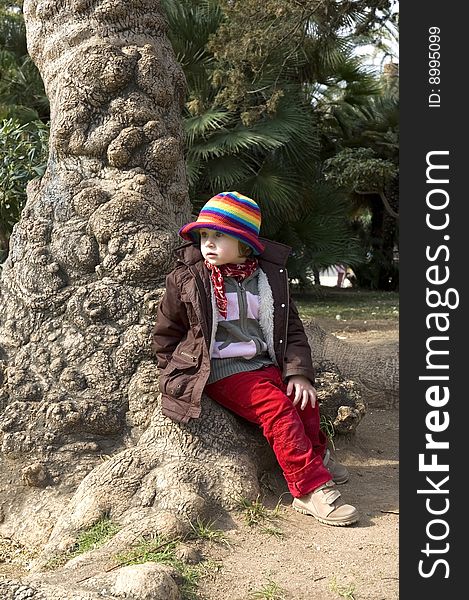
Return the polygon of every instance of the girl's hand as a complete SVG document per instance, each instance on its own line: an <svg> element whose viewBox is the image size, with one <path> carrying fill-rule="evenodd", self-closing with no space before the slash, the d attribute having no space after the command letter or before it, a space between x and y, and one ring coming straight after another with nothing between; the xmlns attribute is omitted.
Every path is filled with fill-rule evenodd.
<svg viewBox="0 0 469 600"><path fill-rule="evenodd" d="M311 406L314 407L317 399L316 391L309 379L300 375L296 375L289 378L287 386L287 396L291 395L294 390L295 394L292 402L294 406L301 400L300 409L304 410L310 400Z"/></svg>

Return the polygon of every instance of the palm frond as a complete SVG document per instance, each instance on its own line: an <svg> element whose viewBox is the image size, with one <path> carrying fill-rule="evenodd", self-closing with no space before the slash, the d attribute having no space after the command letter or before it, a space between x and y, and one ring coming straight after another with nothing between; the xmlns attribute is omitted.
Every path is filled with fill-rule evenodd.
<svg viewBox="0 0 469 600"><path fill-rule="evenodd" d="M203 166L201 162L193 156L188 154L186 160L186 174L189 188L194 189L197 185L203 170Z"/></svg>
<svg viewBox="0 0 469 600"><path fill-rule="evenodd" d="M188 143L192 145L197 138L205 136L227 125L233 118L232 114L225 110L212 109L207 111L202 114L185 118L183 122L184 129Z"/></svg>
<svg viewBox="0 0 469 600"><path fill-rule="evenodd" d="M202 66L207 67L213 60L213 56L207 49L209 37L217 30L223 18L220 5L212 0L207 0L197 3L169 0L162 0L162 4L169 26L169 37L178 60L182 66L187 76L192 70L199 70Z"/></svg>
<svg viewBox="0 0 469 600"><path fill-rule="evenodd" d="M241 158L233 156L224 156L211 160L206 173L206 181L212 192L216 193L221 190L234 189L241 189L245 184L246 179L252 175L252 167Z"/></svg>
<svg viewBox="0 0 469 600"><path fill-rule="evenodd" d="M281 147L282 141L261 133L240 126L233 129L220 130L214 134L207 140L196 145L191 148L193 155L203 160L208 160L214 157L218 157L230 154L235 154L243 151L272 150Z"/></svg>
<svg viewBox="0 0 469 600"><path fill-rule="evenodd" d="M268 236L275 230L278 223L284 219L284 215L296 213L301 202L301 188L302 184L300 176L296 173L286 169L279 171L273 163L267 160L261 167L254 176L248 179L245 184L246 191L259 200L263 215L263 234Z"/></svg>
<svg viewBox="0 0 469 600"><path fill-rule="evenodd" d="M25 26L23 18L21 14L12 9L8 6L4 7L6 8L0 7L0 48L10 51L19 58L27 55L26 34Z"/></svg>
<svg viewBox="0 0 469 600"><path fill-rule="evenodd" d="M318 159L320 150L320 143L319 134L311 110L307 110L300 101L295 101L287 95L284 101L280 103L275 113L267 123L259 125L266 133L278 131L282 133L282 138L286 140L282 147L276 151L277 156L284 158L287 163L295 165L304 172L308 172L310 168Z"/></svg>
<svg viewBox="0 0 469 600"><path fill-rule="evenodd" d="M337 192L337 190L326 184L317 182L314 188L306 192L302 211L297 212L292 218L282 224L281 228L274 238L293 247L295 251L289 262L289 272L292 277L295 272L300 274L306 270L321 269L340 262L346 262L351 266L361 264L365 258L358 239L352 231L349 219L350 203L346 196Z"/></svg>

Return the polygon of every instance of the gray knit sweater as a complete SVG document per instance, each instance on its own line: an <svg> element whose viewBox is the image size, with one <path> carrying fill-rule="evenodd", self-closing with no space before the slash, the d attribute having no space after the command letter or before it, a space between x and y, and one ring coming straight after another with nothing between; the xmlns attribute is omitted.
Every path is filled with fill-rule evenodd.
<svg viewBox="0 0 469 600"><path fill-rule="evenodd" d="M258 283L259 269L251 275L240 282L233 278L225 276L224 280L227 303L227 318L223 318L218 311L218 320L216 334L211 353L211 373L207 383L209 384L236 373L255 370L273 363L267 350L267 344L259 323L259 296Z"/></svg>

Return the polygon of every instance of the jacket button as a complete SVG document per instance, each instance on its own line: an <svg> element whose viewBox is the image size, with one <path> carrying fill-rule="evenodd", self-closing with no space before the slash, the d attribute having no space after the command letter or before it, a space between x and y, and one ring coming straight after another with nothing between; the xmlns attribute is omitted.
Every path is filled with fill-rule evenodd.
<svg viewBox="0 0 469 600"><path fill-rule="evenodd" d="M285 271L282 269L280 269L279 272L282 273Z"/></svg>
<svg viewBox="0 0 469 600"><path fill-rule="evenodd" d="M281 307L284 308L285 306L284 302L283 304L282 302Z"/></svg>
<svg viewBox="0 0 469 600"><path fill-rule="evenodd" d="M283 343L283 339L280 339L279 342L281 345Z"/></svg>

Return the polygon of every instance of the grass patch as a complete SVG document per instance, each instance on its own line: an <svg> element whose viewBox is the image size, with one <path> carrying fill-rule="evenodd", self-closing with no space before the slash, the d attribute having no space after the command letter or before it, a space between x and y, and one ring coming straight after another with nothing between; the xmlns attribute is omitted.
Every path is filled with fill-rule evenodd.
<svg viewBox="0 0 469 600"><path fill-rule="evenodd" d="M281 539L285 537L285 535L283 531L274 525L267 525L261 527L261 532L276 538Z"/></svg>
<svg viewBox="0 0 469 600"><path fill-rule="evenodd" d="M69 550L51 559L46 565L46 569L54 569L60 567L73 558L91 550L93 550L101 546L105 543L119 531L119 527L107 517L104 517L88 529L81 532L78 537L76 542Z"/></svg>
<svg viewBox="0 0 469 600"><path fill-rule="evenodd" d="M99 521L89 529L82 532L77 539L76 548L77 555L96 548L102 545L112 537L119 531L119 527L115 524L107 517L105 517Z"/></svg>
<svg viewBox="0 0 469 600"><path fill-rule="evenodd" d="M237 503L239 512L243 514L246 524L251 527L256 526L260 526L262 532L279 537L282 532L275 526L275 522L283 517L280 512L280 499L279 501L274 509L269 509L263 504L258 495L256 500L252 501L245 498L240 498Z"/></svg>
<svg viewBox="0 0 469 600"><path fill-rule="evenodd" d="M171 564L178 560L175 555L175 550L180 538L172 539L167 539L161 536L155 536L154 538L148 539L142 539L139 544L127 552L116 555L115 559L120 566L142 564L146 562L159 562L165 564Z"/></svg>
<svg viewBox="0 0 469 600"><path fill-rule="evenodd" d="M331 418L325 415L320 415L320 428L326 436L333 449L335 450L335 445L333 439L335 435L335 430L333 424L333 422Z"/></svg>
<svg viewBox="0 0 469 600"><path fill-rule="evenodd" d="M178 572L181 581L179 585L181 593L182 600L195 600L198 598L197 591L197 586L201 578L213 576L220 571L222 567L222 563L218 561L208 560L203 561L195 565L185 563L184 561L177 557L176 553L177 545L181 538L167 539L161 536L157 536L150 539L142 539L139 545L129 551L129 552L116 555L115 559L120 566L125 566L145 563L150 561L164 564L170 566Z"/></svg>
<svg viewBox="0 0 469 600"><path fill-rule="evenodd" d="M180 561L172 565L180 574L183 580L180 586L181 596L181 600L199 600L200 597L197 590L197 587L201 579L208 578L212 578L218 573L219 573L223 566L221 562L209 559L201 562L196 565L189 565Z"/></svg>
<svg viewBox="0 0 469 600"><path fill-rule="evenodd" d="M332 592L337 593L341 597L345 598L347 600L355 600L355 585L351 583L347 585L339 585L334 577L330 583L330 588Z"/></svg>
<svg viewBox="0 0 469 600"><path fill-rule="evenodd" d="M249 598L260 600L285 600L286 594L285 590L280 587L275 581L270 581L261 588L262 589L250 593Z"/></svg>
<svg viewBox="0 0 469 600"><path fill-rule="evenodd" d="M302 319L326 318L333 319L340 315L341 320L395 320L399 318L399 296L398 292L371 291L346 288L338 290L333 288L321 287L319 291L305 294L293 294L294 300Z"/></svg>
<svg viewBox="0 0 469 600"><path fill-rule="evenodd" d="M214 528L215 521L204 521L198 517L195 523L190 523L193 533L194 538L203 540L208 542L223 543L229 546L229 543L223 531L218 529Z"/></svg>

